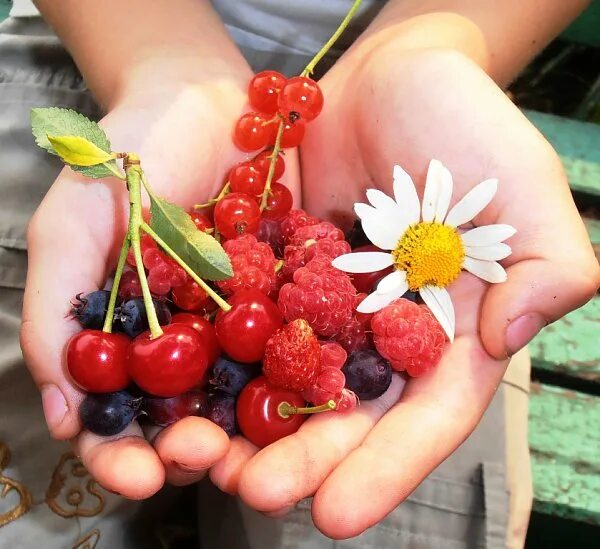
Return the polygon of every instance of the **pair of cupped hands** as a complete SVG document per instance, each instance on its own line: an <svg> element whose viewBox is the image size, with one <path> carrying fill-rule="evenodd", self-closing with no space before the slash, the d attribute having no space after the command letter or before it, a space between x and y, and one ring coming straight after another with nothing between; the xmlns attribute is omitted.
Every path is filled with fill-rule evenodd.
<svg viewBox="0 0 600 549"><path fill-rule="evenodd" d="M490 286L465 271L449 289L456 311L456 338L432 374L405 382L397 375L388 391L377 400L365 402L349 414L319 414L306 421L298 432L260 451L240 435L231 439L209 420L192 416L164 429L144 433L136 423L115 437L103 438L81 430L77 408L84 395L71 383L65 368L65 345L79 325L67 315L73 295L101 288L114 265L126 227L128 199L123 182L115 180L91 181L68 169L63 170L32 219L29 232L29 266L21 339L26 362L40 390L51 435L59 439L70 439L86 467L103 487L133 499L147 498L168 482L181 486L208 476L215 485L269 516L282 516L302 499L313 495L312 516L316 527L333 539L354 536L385 517L440 463L465 440L478 423L500 383L510 356L529 341L539 329L587 301L599 287L598 265L571 195L560 161L550 146L481 68L457 52L442 50L400 52L385 46L361 56L345 55L320 81L326 103L320 116L309 124L300 151L286 150L284 183L292 189L296 205L321 218L351 220L353 202L364 201L365 188L379 188L391 194L393 165L400 164L413 178L421 194L430 158L440 159L454 175L453 204L482 179L499 178L497 197L474 219L475 224L509 223L518 231L509 241L514 253L504 261L509 281ZM146 86L138 86L123 95L101 122L115 150L137 152L156 193L187 208L216 194L232 165L248 157L232 145L232 127L246 107L246 88L252 74L246 65L210 75L201 83L161 82L159 74Z"/></svg>

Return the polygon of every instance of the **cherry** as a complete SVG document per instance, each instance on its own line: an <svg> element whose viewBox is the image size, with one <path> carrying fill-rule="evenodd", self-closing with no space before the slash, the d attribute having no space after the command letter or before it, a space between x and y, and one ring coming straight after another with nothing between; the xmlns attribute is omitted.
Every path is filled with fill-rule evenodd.
<svg viewBox="0 0 600 549"><path fill-rule="evenodd" d="M94 393L104 393L120 391L128 385L130 380L127 370L126 363L127 352L130 342L129 338L123 334L115 333L107 333L97 330L86 329L72 336L67 347L67 367L72 378L82 389Z"/></svg>
<svg viewBox="0 0 600 549"><path fill-rule="evenodd" d="M236 146L243 151L254 151L263 148L267 145L271 131L272 124L267 124L268 120L261 114L254 112L243 114L237 122L234 130L233 139Z"/></svg>
<svg viewBox="0 0 600 549"><path fill-rule="evenodd" d="M252 234L258 229L260 218L260 210L256 201L250 196L246 194L237 192L228 194L215 205L214 216L215 226L225 238L231 239L242 234L248 233Z"/></svg>
<svg viewBox="0 0 600 549"><path fill-rule="evenodd" d="M205 307L211 299L201 287L190 278L186 278L188 279L181 285L172 289L172 297L173 301L177 307L186 311L199 311Z"/></svg>
<svg viewBox="0 0 600 549"><path fill-rule="evenodd" d="M258 447L262 448L284 437L295 433L306 419L305 415L295 414L284 417L280 412L280 405L285 402L289 405L296 407L304 406L304 400L299 393L272 387L263 375L249 382L240 393L236 408L238 424L242 433L247 439Z"/></svg>
<svg viewBox="0 0 600 549"><path fill-rule="evenodd" d="M256 166L253 162L244 162L236 166L230 171L229 180L231 191L237 193L244 193L254 197L259 197L262 193L264 189L266 181L266 174L258 170Z"/></svg>
<svg viewBox="0 0 600 549"><path fill-rule="evenodd" d="M205 231L214 227L214 226L209 217L195 210L190 210L188 214L198 229L198 230Z"/></svg>
<svg viewBox="0 0 600 549"><path fill-rule="evenodd" d="M290 148L298 146L301 142L305 133L305 122L301 119L294 122L286 121L280 144L282 148ZM277 129L277 125L274 125L274 130L269 136L269 144L274 145L276 139Z"/></svg>
<svg viewBox="0 0 600 549"><path fill-rule="evenodd" d="M279 219L286 215L291 209L293 202L293 198L289 189L285 186L279 183L273 183L271 187L271 191L267 201L267 206L262 215L267 218L275 219Z"/></svg>
<svg viewBox="0 0 600 549"><path fill-rule="evenodd" d="M263 174L265 178L268 176L268 172L270 167L271 159L273 152L272 150L264 150L255 157L253 162L256 169ZM275 166L273 180L278 180L283 174L285 170L285 162L282 154L279 154L275 163Z"/></svg>
<svg viewBox="0 0 600 549"><path fill-rule="evenodd" d="M203 391L191 391L169 398L145 397L142 402L142 409L153 424L164 427L188 416L199 416L203 414L205 409L207 398L207 394Z"/></svg>
<svg viewBox="0 0 600 549"><path fill-rule="evenodd" d="M153 340L149 331L143 333L130 343L127 358L129 374L135 383L144 391L154 396L169 397L175 396L185 392L202 382L206 375L208 367L208 359L207 352L200 334L192 327L178 323L163 327L163 335Z"/></svg>
<svg viewBox="0 0 600 549"><path fill-rule="evenodd" d="M227 355L239 362L250 363L260 361L264 354L266 343L273 333L283 325L282 314L274 302L260 291L251 289L237 291L228 301L232 308L227 312L220 310L217 314L215 322L216 335L221 346Z"/></svg>
<svg viewBox="0 0 600 549"><path fill-rule="evenodd" d="M250 82L248 89L248 96L250 104L259 111L269 114L274 114L278 108L278 100L279 94L286 82L286 77L277 71L267 70L256 74Z"/></svg>
<svg viewBox="0 0 600 549"><path fill-rule="evenodd" d="M188 313L178 313L173 316L171 322L174 323L184 324L193 328L199 333L203 341L203 344L207 352L209 367L213 365L219 356L221 351L217 338L214 327L207 319L199 315Z"/></svg>
<svg viewBox="0 0 600 549"><path fill-rule="evenodd" d="M289 79L279 94L278 108L287 119L291 113L295 113L305 120L310 121L317 117L321 111L324 103L323 95L317 83L308 77L298 76Z"/></svg>
<svg viewBox="0 0 600 549"><path fill-rule="evenodd" d="M358 273L350 275L354 286L359 293L371 293L376 284L385 276L389 274L393 271L394 267L390 266L382 270L368 273ZM356 248L351 251L356 252L364 252L381 251L379 248L373 245L365 245Z"/></svg>

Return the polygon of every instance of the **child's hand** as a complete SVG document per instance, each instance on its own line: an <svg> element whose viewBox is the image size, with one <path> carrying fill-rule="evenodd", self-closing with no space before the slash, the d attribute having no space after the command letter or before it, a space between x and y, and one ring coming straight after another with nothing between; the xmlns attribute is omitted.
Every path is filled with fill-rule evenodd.
<svg viewBox="0 0 600 549"><path fill-rule="evenodd" d="M431 158L442 160L454 176L453 204L478 182L491 177L499 178L499 190L493 202L475 219L476 224L508 223L519 231L509 242L514 252L505 262L509 282L491 286L464 272L450 290L457 315L456 339L432 375L408 381L398 404L401 384L398 380L380 400L364 403L349 415L325 414L307 420L298 432L256 454L245 442L233 441L229 455L210 471L213 481L261 511L280 515L303 498L314 495L312 514L316 526L330 538L353 537L382 519L412 492L420 482L468 436L480 420L502 378L509 357L528 342L542 326L586 302L598 288L600 271L572 198L560 163L550 146L483 71L459 54L440 50L400 53L391 48L370 52L359 60L348 54L321 82L325 97L324 113L309 126L302 150L303 205L309 213L326 217L351 212L353 202L364 201L364 189L375 186L391 194L392 166L400 163L412 176L422 194L425 172Z"/></svg>

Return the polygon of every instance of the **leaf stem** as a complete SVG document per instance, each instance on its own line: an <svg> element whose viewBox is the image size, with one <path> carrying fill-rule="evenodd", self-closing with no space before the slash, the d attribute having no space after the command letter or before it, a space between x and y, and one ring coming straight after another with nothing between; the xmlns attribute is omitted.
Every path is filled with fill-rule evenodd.
<svg viewBox="0 0 600 549"><path fill-rule="evenodd" d="M105 319L103 327L103 331L107 333L111 333L114 319L114 313L118 292L120 282L130 246L129 236L127 234L123 242L115 273Z"/></svg>
<svg viewBox="0 0 600 549"><path fill-rule="evenodd" d="M269 168L265 185L262 195L260 206L260 211L262 212L266 209L271 191L271 186L275 171L276 164L281 148L281 142L283 133L285 126L285 121L282 117L279 124L273 149L271 154Z"/></svg>
<svg viewBox="0 0 600 549"><path fill-rule="evenodd" d="M224 300L193 271L160 237L147 223L142 222L140 228L150 236L163 248L166 253L172 257L199 286L211 297L224 312L228 312L232 307Z"/></svg>
<svg viewBox="0 0 600 549"><path fill-rule="evenodd" d="M307 65L300 76L310 76L313 72L315 67L337 40L344 31L360 6L362 0L355 0L345 17L331 37Z"/></svg>

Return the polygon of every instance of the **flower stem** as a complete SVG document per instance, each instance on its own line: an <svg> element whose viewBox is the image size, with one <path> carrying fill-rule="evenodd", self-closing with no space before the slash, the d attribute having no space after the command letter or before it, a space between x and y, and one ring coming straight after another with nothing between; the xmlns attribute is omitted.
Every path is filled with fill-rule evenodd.
<svg viewBox="0 0 600 549"><path fill-rule="evenodd" d="M137 270L140 281L145 308L152 339L160 337L163 333L159 323L146 276L141 252L140 239L140 230L143 223L142 211L141 184L143 173L139 163L139 158L134 154L128 154L124 163L129 191L130 213L128 232L128 238L131 243L134 255Z"/></svg>
<svg viewBox="0 0 600 549"><path fill-rule="evenodd" d="M126 235L123 242L115 273L105 319L103 327L103 331L111 334L114 317L114 313L119 286L126 260L130 245L129 235Z"/></svg>
<svg viewBox="0 0 600 549"><path fill-rule="evenodd" d="M142 221L141 225L141 229L154 239L164 250L168 255L172 257L199 286L211 297L224 312L228 312L232 307L224 300L193 271L160 237L149 225Z"/></svg>
<svg viewBox="0 0 600 549"><path fill-rule="evenodd" d="M302 72L300 76L310 76L313 72L315 67L337 40L344 31L357 11L362 1L363 0L355 0L345 17L331 37L321 49L308 64Z"/></svg>
<svg viewBox="0 0 600 549"><path fill-rule="evenodd" d="M308 407L296 407L284 401L279 404L278 409L278 413L282 418L286 419L292 415L301 414L312 414L329 411L333 411L337 408L335 401L330 400L320 406Z"/></svg>
<svg viewBox="0 0 600 549"><path fill-rule="evenodd" d="M265 185L262 195L260 206L260 211L262 212L266 209L271 190L271 186L275 171L276 164L281 148L281 142L283 133L285 126L285 122L282 118L279 123L278 129L272 153L271 154L269 168Z"/></svg>

